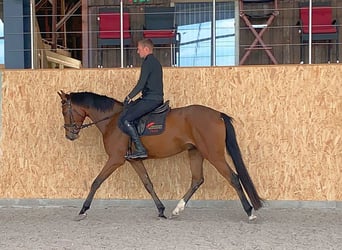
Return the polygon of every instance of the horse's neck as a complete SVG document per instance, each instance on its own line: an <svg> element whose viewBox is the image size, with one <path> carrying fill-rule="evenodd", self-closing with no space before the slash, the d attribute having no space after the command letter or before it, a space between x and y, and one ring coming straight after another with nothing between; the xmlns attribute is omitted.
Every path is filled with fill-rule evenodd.
<svg viewBox="0 0 342 250"><path fill-rule="evenodd" d="M110 123L113 119L121 113L121 109L113 108L114 109L104 112L95 109L91 109L87 110L87 116L91 119L94 124L101 132L102 133L104 133L108 123Z"/></svg>

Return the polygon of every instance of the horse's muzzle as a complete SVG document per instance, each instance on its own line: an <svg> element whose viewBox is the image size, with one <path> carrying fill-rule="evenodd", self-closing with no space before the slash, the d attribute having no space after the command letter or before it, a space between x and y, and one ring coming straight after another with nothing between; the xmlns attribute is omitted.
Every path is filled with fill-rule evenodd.
<svg viewBox="0 0 342 250"><path fill-rule="evenodd" d="M68 133L67 135L66 133L66 138L72 141L77 140L75 139L79 138L79 135L77 134L72 133Z"/></svg>

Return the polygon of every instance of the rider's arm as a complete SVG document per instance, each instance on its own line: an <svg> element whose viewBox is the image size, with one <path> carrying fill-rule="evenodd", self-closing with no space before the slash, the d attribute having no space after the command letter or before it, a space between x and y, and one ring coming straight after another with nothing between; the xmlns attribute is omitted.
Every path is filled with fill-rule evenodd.
<svg viewBox="0 0 342 250"><path fill-rule="evenodd" d="M136 85L133 89L129 94L128 97L131 99L135 97L138 93L142 91L146 84L148 79L151 72L151 68L148 60L145 60L142 66L140 76L138 81Z"/></svg>

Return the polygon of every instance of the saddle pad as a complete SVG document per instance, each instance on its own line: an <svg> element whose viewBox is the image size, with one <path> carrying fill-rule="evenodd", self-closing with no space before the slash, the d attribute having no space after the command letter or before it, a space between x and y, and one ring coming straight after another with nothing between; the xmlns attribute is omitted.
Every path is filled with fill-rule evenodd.
<svg viewBox="0 0 342 250"><path fill-rule="evenodd" d="M144 116L138 120L136 126L139 136L144 136L157 135L162 133L165 129L165 120L167 115L170 110L170 108L161 113L150 113Z"/></svg>

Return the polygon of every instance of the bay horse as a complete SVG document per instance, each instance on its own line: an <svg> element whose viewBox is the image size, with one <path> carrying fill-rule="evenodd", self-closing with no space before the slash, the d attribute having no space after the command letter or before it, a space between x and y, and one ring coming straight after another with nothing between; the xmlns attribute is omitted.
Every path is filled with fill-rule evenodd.
<svg viewBox="0 0 342 250"><path fill-rule="evenodd" d="M208 107L200 105L191 105L184 107L171 109L166 118L165 131L159 135L143 136L141 139L148 152L148 158L153 159L173 156L186 150L190 160L190 168L192 177L190 187L172 212L172 216L177 216L183 210L194 193L204 183L203 162L206 158L230 184L236 191L249 220L257 219L252 210L257 210L262 207L263 200L259 197L258 193L246 168L237 142L235 130L232 124L232 118L225 114ZM90 191L80 211L75 220L82 220L87 216L86 212L89 208L97 190L106 179L117 169L124 164L126 160L125 156L129 146L129 137L118 128L118 118L124 107L122 102L106 96L88 92L74 92L67 94L62 91L59 91L64 119L65 137L70 140L78 139L80 129L93 125L99 129L103 136L104 147L109 159L91 185ZM141 159L129 161L143 183L147 191L151 195L158 210L158 217L167 218L164 214L165 207L157 195L146 169ZM236 169L236 174L229 166L225 158L226 150L230 155ZM82 124L87 116L93 122L86 124Z"/></svg>

